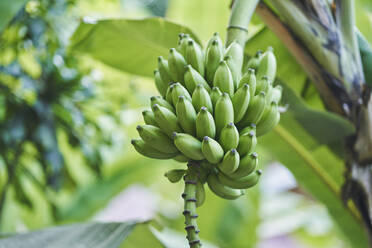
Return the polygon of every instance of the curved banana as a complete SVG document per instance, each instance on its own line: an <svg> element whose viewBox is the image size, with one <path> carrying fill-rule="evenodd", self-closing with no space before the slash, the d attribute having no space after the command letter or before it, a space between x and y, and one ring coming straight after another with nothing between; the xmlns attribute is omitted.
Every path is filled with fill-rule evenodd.
<svg viewBox="0 0 372 248"><path fill-rule="evenodd" d="M196 42L191 39L188 40L186 51L186 55L185 57L188 64L189 64L196 70L200 73L200 75L204 76L204 58L203 52L201 48Z"/></svg>
<svg viewBox="0 0 372 248"><path fill-rule="evenodd" d="M185 67L187 64L182 54L179 53L175 48L171 48L170 51L170 53L168 59L168 63L169 71L171 78L174 82L179 82L183 83L184 81Z"/></svg>
<svg viewBox="0 0 372 248"><path fill-rule="evenodd" d="M173 95L172 93L174 88L174 84L172 84L168 87L165 98L167 102L174 106L177 104L175 103L173 103Z"/></svg>
<svg viewBox="0 0 372 248"><path fill-rule="evenodd" d="M268 48L263 55L258 68L257 69L257 77L260 78L266 75L268 78L270 83L272 83L274 81L276 73L276 69L277 67L275 55L273 53L273 49L272 47L268 47Z"/></svg>
<svg viewBox="0 0 372 248"><path fill-rule="evenodd" d="M226 152L229 150L237 148L237 147L239 143L239 133L237 129L233 123L232 122L228 124L222 129L219 139L219 142L225 152Z"/></svg>
<svg viewBox="0 0 372 248"><path fill-rule="evenodd" d="M201 149L202 145L202 143L194 137L188 134L182 133L176 133L176 131L173 135L174 143L180 152L191 159L196 160L203 160L204 156Z"/></svg>
<svg viewBox="0 0 372 248"><path fill-rule="evenodd" d="M260 63L262 59L263 54L261 50L260 50L258 51L257 51L255 55L249 59L248 63L246 64L245 71L246 71L250 68L256 70L257 72L257 70L260 65Z"/></svg>
<svg viewBox="0 0 372 248"><path fill-rule="evenodd" d="M148 144L155 149L165 153L177 153L178 151L173 142L160 128L154 126L148 125L137 125L137 130L139 134L143 141L144 141Z"/></svg>
<svg viewBox="0 0 372 248"><path fill-rule="evenodd" d="M196 120L196 134L197 138L201 140L203 137L207 136L213 138L215 137L216 133L216 129L214 120L212 114L208 111L206 107L202 107L197 115Z"/></svg>
<svg viewBox="0 0 372 248"><path fill-rule="evenodd" d="M218 142L211 138L207 136L206 135L203 139L202 144L202 151L206 159L212 164L216 164L220 162L224 155L224 152L222 148Z"/></svg>
<svg viewBox="0 0 372 248"><path fill-rule="evenodd" d="M160 74L159 70L155 69L157 70L154 70L154 75L155 85L157 89L160 94L160 95L164 97L166 94L166 93L168 86L168 82L164 82L161 77Z"/></svg>
<svg viewBox="0 0 372 248"><path fill-rule="evenodd" d="M239 122L244 116L248 108L250 100L250 87L248 84L244 84L242 87L237 90L232 98L232 102L234 109L234 119L235 123Z"/></svg>
<svg viewBox="0 0 372 248"><path fill-rule="evenodd" d="M181 132L182 130L178 122L177 116L166 108L162 107L157 104L154 104L152 108L154 115L156 121L159 127L170 137L172 137L174 131L175 132Z"/></svg>
<svg viewBox="0 0 372 248"><path fill-rule="evenodd" d="M191 37L187 34L185 34L181 33L180 35L179 33L179 38L178 45L177 49L179 53L183 55L184 58L186 55L186 51L188 42L190 38Z"/></svg>
<svg viewBox="0 0 372 248"><path fill-rule="evenodd" d="M204 87L203 85L199 84L198 84L192 96L192 103L194 107L196 110L200 110L202 106L203 107L206 107L210 113L213 113L213 108L212 101L208 92Z"/></svg>
<svg viewBox="0 0 372 248"><path fill-rule="evenodd" d="M225 59L228 65L231 72L235 88L235 90L238 86L239 81L241 77L241 74L243 62L243 54L244 56L243 50L240 44L234 41L229 46L226 50L225 54L225 58L227 57L231 59Z"/></svg>
<svg viewBox="0 0 372 248"><path fill-rule="evenodd" d="M280 119L280 114L278 110L278 106L276 102L272 102L271 105L266 108L260 120L257 125L256 134L257 136L261 136L268 132L274 127L276 126Z"/></svg>
<svg viewBox="0 0 372 248"><path fill-rule="evenodd" d="M281 85L276 85L272 90L271 98L269 102L273 102L273 101L277 103L279 103L281 99L282 95L282 93L283 89Z"/></svg>
<svg viewBox="0 0 372 248"><path fill-rule="evenodd" d="M271 84L268 77L265 75L261 77L259 78L260 77L256 77L259 79L255 82L257 83L256 88L256 94L260 93L258 92L263 92L267 93Z"/></svg>
<svg viewBox="0 0 372 248"><path fill-rule="evenodd" d="M240 127L243 127L253 123L253 124L257 124L261 117L265 108L265 102L266 104L265 97L265 92L260 92L260 93L252 98L249 107L241 121L238 123Z"/></svg>
<svg viewBox="0 0 372 248"><path fill-rule="evenodd" d="M223 173L230 174L234 173L234 171L236 171L239 165L240 160L240 156L236 149L231 149L233 150L228 151L223 158L222 162L217 165L217 166L221 172L222 171Z"/></svg>
<svg viewBox="0 0 372 248"><path fill-rule="evenodd" d="M253 154L248 154L242 157L240 160L239 166L237 170L233 173L228 176L233 179L245 177L252 173L257 167L258 163L258 157L257 153L251 153Z"/></svg>
<svg viewBox="0 0 372 248"><path fill-rule="evenodd" d="M180 181L186 173L186 170L180 169L175 169L171 170L165 173L164 176L168 178L168 180L172 183L176 183Z"/></svg>
<svg viewBox="0 0 372 248"><path fill-rule="evenodd" d="M158 126L158 125L155 119L153 112L150 110L146 110L142 111L142 114L145 124L154 126Z"/></svg>
<svg viewBox="0 0 372 248"><path fill-rule="evenodd" d="M244 74L239 83L239 88L243 87L246 84L248 84L250 88L250 95L252 98L255 94L256 90L256 78L254 69L249 68L247 72Z"/></svg>
<svg viewBox="0 0 372 248"><path fill-rule="evenodd" d="M131 143L134 147L138 153L142 154L142 155L150 158L161 159L169 159L175 157L178 153L173 154L169 153L164 153L157 150L152 147L141 139L133 139L132 138Z"/></svg>
<svg viewBox="0 0 372 248"><path fill-rule="evenodd" d="M252 123L252 124L249 125L240 131L240 135L248 134L249 132L254 131L255 134L256 130L256 125Z"/></svg>
<svg viewBox="0 0 372 248"><path fill-rule="evenodd" d="M184 96L187 100L191 101L191 97L189 93L186 88L179 83L178 82L173 84L172 97L172 102L175 107L178 101L179 96Z"/></svg>
<svg viewBox="0 0 372 248"><path fill-rule="evenodd" d="M210 95L212 102L213 106L215 107L218 100L222 95L222 93L219 89L218 87L213 87L211 91Z"/></svg>
<svg viewBox="0 0 372 248"><path fill-rule="evenodd" d="M248 133L246 133L242 135L240 135L239 140L239 144L237 149L240 155L243 156L252 152L255 148L257 144L257 140L255 132L253 130Z"/></svg>
<svg viewBox="0 0 372 248"><path fill-rule="evenodd" d="M205 80L196 70L191 67L191 65L188 65L186 68L186 72L184 76L184 79L185 85L190 94L193 94L194 90L195 90L196 86L200 84L204 86L204 87L208 92L210 91L210 87L208 83Z"/></svg>
<svg viewBox="0 0 372 248"><path fill-rule="evenodd" d="M229 96L233 96L234 92L234 83L232 75L230 70L226 62L227 61L221 61L215 73L213 82L213 86L217 87L221 90L219 91L229 94Z"/></svg>
<svg viewBox="0 0 372 248"><path fill-rule="evenodd" d="M249 175L248 176L237 179L233 179L226 175L222 173L219 173L217 177L222 184L235 189L246 189L251 187L257 184L262 173L260 169Z"/></svg>
<svg viewBox="0 0 372 248"><path fill-rule="evenodd" d="M195 136L196 132L195 123L196 125L196 112L191 102L188 100L183 96L179 96L179 98L176 106L176 110L178 121L182 128L185 132L194 136Z"/></svg>
<svg viewBox="0 0 372 248"><path fill-rule="evenodd" d="M234 111L232 103L228 94L227 93L223 93L221 97L218 100L215 107L214 117L216 126L217 135L219 135L222 129L229 123L234 121Z"/></svg>
<svg viewBox="0 0 372 248"><path fill-rule="evenodd" d="M208 176L207 181L208 185L212 192L218 196L222 198L232 200L236 199L241 196L244 195L244 191L233 189L222 184L221 183L215 174L212 173Z"/></svg>
<svg viewBox="0 0 372 248"><path fill-rule="evenodd" d="M163 97L157 96L153 96L150 98L151 104L152 107L154 104L158 104L158 105L166 108L174 113L175 113L175 110L172 105L162 98Z"/></svg>
<svg viewBox="0 0 372 248"><path fill-rule="evenodd" d="M162 80L167 84L172 81L170 75L168 61L166 60L161 56L159 56L158 59L158 69Z"/></svg>
<svg viewBox="0 0 372 248"><path fill-rule="evenodd" d="M219 39L212 38L212 39L209 44L208 43L205 59L206 80L212 85L214 77L216 71L220 61L223 59L223 49L222 42L219 42L220 38L218 37Z"/></svg>

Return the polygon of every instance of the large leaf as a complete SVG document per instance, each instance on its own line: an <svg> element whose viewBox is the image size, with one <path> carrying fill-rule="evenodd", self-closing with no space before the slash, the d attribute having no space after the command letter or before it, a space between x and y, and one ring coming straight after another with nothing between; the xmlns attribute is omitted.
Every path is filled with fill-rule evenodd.
<svg viewBox="0 0 372 248"><path fill-rule="evenodd" d="M28 0L1 0L0 3L0 34L2 31L7 25L15 15L24 5Z"/></svg>
<svg viewBox="0 0 372 248"><path fill-rule="evenodd" d="M129 73L144 76L153 76L153 70L157 67L157 57L162 56L167 57L170 48L177 46L178 36L179 33L189 33L198 43L199 41L191 30L185 27L161 18L149 18L140 20L115 19L109 20L103 20L95 22L83 22L77 29L71 39L71 50L88 54L106 64Z"/></svg>
<svg viewBox="0 0 372 248"><path fill-rule="evenodd" d="M43 247L58 248L117 248L127 237L130 234L137 223L135 222L127 222L125 223L97 223L79 224L54 227L32 232L31 233L15 235L9 238L1 239L0 242L0 248L39 248Z"/></svg>

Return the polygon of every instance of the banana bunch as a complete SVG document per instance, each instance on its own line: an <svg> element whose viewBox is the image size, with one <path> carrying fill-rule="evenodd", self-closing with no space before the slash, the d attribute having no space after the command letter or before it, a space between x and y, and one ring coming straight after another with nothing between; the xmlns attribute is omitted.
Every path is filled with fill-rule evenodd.
<svg viewBox="0 0 372 248"><path fill-rule="evenodd" d="M258 156L255 150L257 143L257 137L262 136L269 131L279 122L280 116L278 105L283 91L280 86L273 86L276 72L276 60L271 47L264 52L258 52L243 66L243 49L238 43L233 42L225 49L219 36L216 32L208 43L205 50L187 34L180 34L177 48L170 48L168 60L158 57L158 67L154 72L155 84L160 95L151 97L151 110L146 110L142 112L145 124L137 127L141 139L132 140L133 147L141 154L150 158L163 159L174 159L180 162L196 162L200 165L196 187L196 205L200 206L204 200L204 184L208 185L215 194L226 199L235 199L244 194L244 190L253 186L258 182L261 172L257 170ZM166 177L172 182L179 182L186 174L186 170L172 170L166 173Z"/></svg>

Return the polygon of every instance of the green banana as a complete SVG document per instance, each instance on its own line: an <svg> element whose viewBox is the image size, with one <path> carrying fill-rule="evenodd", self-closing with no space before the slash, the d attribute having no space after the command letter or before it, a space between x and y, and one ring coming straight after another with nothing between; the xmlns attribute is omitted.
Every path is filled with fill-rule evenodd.
<svg viewBox="0 0 372 248"><path fill-rule="evenodd" d="M155 118L156 121L159 127L170 137L172 137L174 131L175 132L181 132L182 130L178 123L177 116L166 108L162 107L157 104L154 104L152 108Z"/></svg>
<svg viewBox="0 0 372 248"><path fill-rule="evenodd" d="M166 60L161 56L159 56L158 59L158 68L161 78L163 81L163 82L167 84L172 81L170 75L168 61Z"/></svg>
<svg viewBox="0 0 372 248"><path fill-rule="evenodd" d="M187 34L181 34L183 33L179 34L179 38L178 45L177 49L179 53L183 55L184 58L186 55L186 51L188 42L190 38L191 37Z"/></svg>
<svg viewBox="0 0 372 248"><path fill-rule="evenodd" d="M275 55L273 53L273 49L272 47L268 47L268 48L263 55L258 68L257 69L257 78L261 78L261 77L266 75L267 76L270 83L271 83L274 81L276 73L276 69L277 67Z"/></svg>
<svg viewBox="0 0 372 248"><path fill-rule="evenodd" d="M240 156L236 149L232 149L226 153L223 158L222 162L220 162L217 166L222 173L231 174L235 172L233 171L236 171L239 165L240 160Z"/></svg>
<svg viewBox="0 0 372 248"><path fill-rule="evenodd" d="M153 112L149 110L146 110L142 111L142 114L145 124L154 126L158 126L158 125L155 119Z"/></svg>
<svg viewBox="0 0 372 248"><path fill-rule="evenodd" d="M182 154L179 154L173 158L175 161L183 163L188 162L189 160L187 157Z"/></svg>
<svg viewBox="0 0 372 248"><path fill-rule="evenodd" d="M220 43L217 39L213 39L208 46L205 58L205 64L206 78L208 82L212 85L215 73L220 62L223 58L223 49L222 42Z"/></svg>
<svg viewBox="0 0 372 248"><path fill-rule="evenodd" d="M204 155L208 162L209 162L212 164L216 164L220 162L224 155L224 152L222 148L218 142L211 138L207 136L206 135L203 139L202 144L202 151Z"/></svg>
<svg viewBox="0 0 372 248"><path fill-rule="evenodd" d="M276 85L272 90L272 92L270 102L271 102L275 101L273 102L279 103L281 99L282 95L282 91L283 89L281 85Z"/></svg>
<svg viewBox="0 0 372 248"><path fill-rule="evenodd" d="M167 102L174 106L177 104L175 103L173 103L173 98L172 94L173 95L172 93L174 88L174 84L172 84L168 87L165 98Z"/></svg>
<svg viewBox="0 0 372 248"><path fill-rule="evenodd" d="M222 173L220 173L218 174L218 178L219 180L222 184L235 189L246 189L252 187L257 184L262 173L260 169L249 175L248 176L237 179L233 179L226 175Z"/></svg>
<svg viewBox="0 0 372 248"><path fill-rule="evenodd" d="M196 86L200 84L204 86L204 87L208 92L210 91L210 87L209 85L201 75L194 69L189 65L187 65L186 70L186 74L185 72L184 79L185 85L190 94L193 94L194 90L195 90Z"/></svg>
<svg viewBox="0 0 372 248"><path fill-rule="evenodd" d="M265 108L265 92L260 92L260 93L252 98L249 107L241 121L238 124L243 127L248 125L252 123L257 124L261 117Z"/></svg>
<svg viewBox="0 0 372 248"><path fill-rule="evenodd" d="M248 108L250 100L250 88L248 84L244 84L242 87L237 90L232 98L232 102L234 109L234 122L239 122L244 116Z"/></svg>
<svg viewBox="0 0 372 248"><path fill-rule="evenodd" d="M205 201L206 196L204 187L203 182L202 184L199 180L196 185L196 196L195 194L196 202L196 207L198 207L202 206Z"/></svg>
<svg viewBox="0 0 372 248"><path fill-rule="evenodd" d="M179 83L178 82L173 84L172 97L172 102L175 107L178 101L179 96L184 96L187 100L191 101L192 100L190 95L186 88Z"/></svg>
<svg viewBox="0 0 372 248"><path fill-rule="evenodd" d="M227 93L223 93L221 97L218 100L215 107L214 116L216 127L217 135L219 135L222 129L229 123L234 121L234 111L232 103L228 94Z"/></svg>
<svg viewBox="0 0 372 248"><path fill-rule="evenodd" d="M234 173L229 175L230 179L231 177L232 179L245 177L252 173L256 168L258 164L258 157L257 153L251 153L253 154L248 154L244 156L240 159L239 167L238 168Z"/></svg>
<svg viewBox="0 0 372 248"><path fill-rule="evenodd" d="M174 82L179 82L183 83L184 79L185 70L186 62L182 54L179 53L175 48L171 48L168 60L169 71L171 78Z"/></svg>
<svg viewBox="0 0 372 248"><path fill-rule="evenodd" d="M218 100L222 95L222 93L219 89L218 87L213 87L211 91L210 95L212 102L213 106L215 107Z"/></svg>
<svg viewBox="0 0 372 248"><path fill-rule="evenodd" d="M175 113L175 110L172 105L162 98L163 97L157 96L153 96L150 98L151 104L152 107L154 104L158 104L158 105L166 108L174 113Z"/></svg>
<svg viewBox="0 0 372 248"><path fill-rule="evenodd" d="M245 70L243 71L247 71L250 68L256 70L257 72L257 70L260 65L261 59L262 61L262 55L263 57L262 51L258 50L260 51L257 51L255 55L251 58L250 59L246 65Z"/></svg>
<svg viewBox="0 0 372 248"><path fill-rule="evenodd" d="M154 70L154 73L155 85L159 93L164 97L166 94L166 93L168 86L168 82L164 82L161 77L159 70Z"/></svg>
<svg viewBox="0 0 372 248"><path fill-rule="evenodd" d="M197 115L196 120L196 135L198 139L202 139L205 135L209 137L214 138L216 134L216 129L214 120L212 114L208 111L206 107L202 107Z"/></svg>
<svg viewBox="0 0 372 248"><path fill-rule="evenodd" d="M249 132L254 131L255 134L256 130L256 125L252 123L253 124L249 124L247 127L243 128L240 132L240 135L248 134Z"/></svg>
<svg viewBox="0 0 372 248"><path fill-rule="evenodd" d="M164 153L157 150L152 147L141 139L133 139L131 142L131 143L134 147L138 153L142 154L142 155L150 158L161 159L169 159L174 157L178 154L176 153L172 153L174 154L168 153Z"/></svg>
<svg viewBox="0 0 372 248"><path fill-rule="evenodd" d="M212 192L218 196L222 198L232 200L236 199L241 196L244 195L244 191L233 189L222 184L221 183L215 174L212 173L208 176L207 181L208 185Z"/></svg>
<svg viewBox="0 0 372 248"><path fill-rule="evenodd" d="M270 106L266 107L264 112L260 120L257 125L256 134L257 136L261 136L268 132L279 122L280 118L280 114L278 110L278 106L276 102L271 102Z"/></svg>
<svg viewBox="0 0 372 248"><path fill-rule="evenodd" d="M172 183L176 183L180 181L186 173L188 171L181 169L175 169L171 170L165 173L164 176L168 178L168 180Z"/></svg>
<svg viewBox="0 0 372 248"><path fill-rule="evenodd" d="M155 149L165 153L177 153L178 151L173 142L160 128L154 126L148 125L137 125L137 130L141 138L148 144Z"/></svg>
<svg viewBox="0 0 372 248"><path fill-rule="evenodd" d="M254 69L249 68L247 72L244 74L239 83L239 88L243 87L246 83L247 84L250 86L250 95L252 98L255 94L256 90L256 78Z"/></svg>
<svg viewBox="0 0 372 248"><path fill-rule="evenodd" d="M239 139L239 143L237 149L237 150L241 156L245 156L247 154L251 153L255 148L257 144L257 140L255 132L253 130L248 133L246 133L242 135L240 135Z"/></svg>
<svg viewBox="0 0 372 248"><path fill-rule="evenodd" d="M220 48L221 53L222 53L224 49L222 39L221 40L220 36L218 32L215 32L210 40L208 41L206 49L206 53L210 49L213 44L213 43L217 43L219 50Z"/></svg>
<svg viewBox="0 0 372 248"><path fill-rule="evenodd" d="M176 131L173 135L174 143L180 152L189 158L195 160L203 160L204 156L201 149L202 145L202 143L194 137L188 134L182 133L176 133Z"/></svg>
<svg viewBox="0 0 372 248"><path fill-rule="evenodd" d="M243 62L243 54L244 56L243 50L240 44L234 41L230 44L225 53L225 59L228 65L232 75L235 88L235 90L238 86L238 83L240 79L241 75L242 68ZM227 56L230 59L226 59Z"/></svg>
<svg viewBox="0 0 372 248"><path fill-rule="evenodd" d="M195 136L196 132L195 123L196 125L196 112L191 102L188 100L183 96L179 96L179 98L176 106L176 110L178 121L184 131L187 133Z"/></svg>
<svg viewBox="0 0 372 248"><path fill-rule="evenodd" d="M210 113L213 113L213 107L212 102L210 96L208 92L204 87L203 85L199 84L196 88L192 96L192 103L194 107L196 110L200 110L202 106L203 107L206 107Z"/></svg>
<svg viewBox="0 0 372 248"><path fill-rule="evenodd" d="M256 83L257 83L256 88L256 94L260 93L258 92L263 92L267 93L270 85L271 83L270 84L269 80L267 76L263 76L257 80Z"/></svg>
<svg viewBox="0 0 372 248"><path fill-rule="evenodd" d="M239 133L237 129L233 123L232 122L228 124L222 129L219 139L219 142L225 152L232 149L237 148L237 147L239 143Z"/></svg>
<svg viewBox="0 0 372 248"><path fill-rule="evenodd" d="M213 85L217 87L222 91L220 92L225 92L229 94L232 97L234 93L234 83L232 75L230 70L226 62L227 61L221 61L216 71L214 76Z"/></svg>
<svg viewBox="0 0 372 248"><path fill-rule="evenodd" d="M200 73L200 75L204 76L204 58L203 52L201 48L196 42L191 39L188 40L186 51L186 56L185 56L187 63L191 65L194 69Z"/></svg>

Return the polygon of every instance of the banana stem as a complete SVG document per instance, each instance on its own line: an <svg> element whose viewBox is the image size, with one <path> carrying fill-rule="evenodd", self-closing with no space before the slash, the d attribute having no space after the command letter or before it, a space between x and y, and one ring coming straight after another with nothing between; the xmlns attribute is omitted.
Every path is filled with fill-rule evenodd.
<svg viewBox="0 0 372 248"><path fill-rule="evenodd" d="M184 193L181 195L184 200L184 209L183 214L185 217L185 229L187 233L187 240L188 238L190 248L200 248L201 244L200 239L198 234L199 232L198 226L196 221L198 216L196 212L196 186L198 178L196 168L194 167L200 166L194 162L188 162L188 168L187 173L184 177L185 186Z"/></svg>
<svg viewBox="0 0 372 248"><path fill-rule="evenodd" d="M227 47L235 40L244 48L247 39L248 29L248 25L259 1L260 0L235 0L233 3L228 26L227 30L226 47Z"/></svg>

